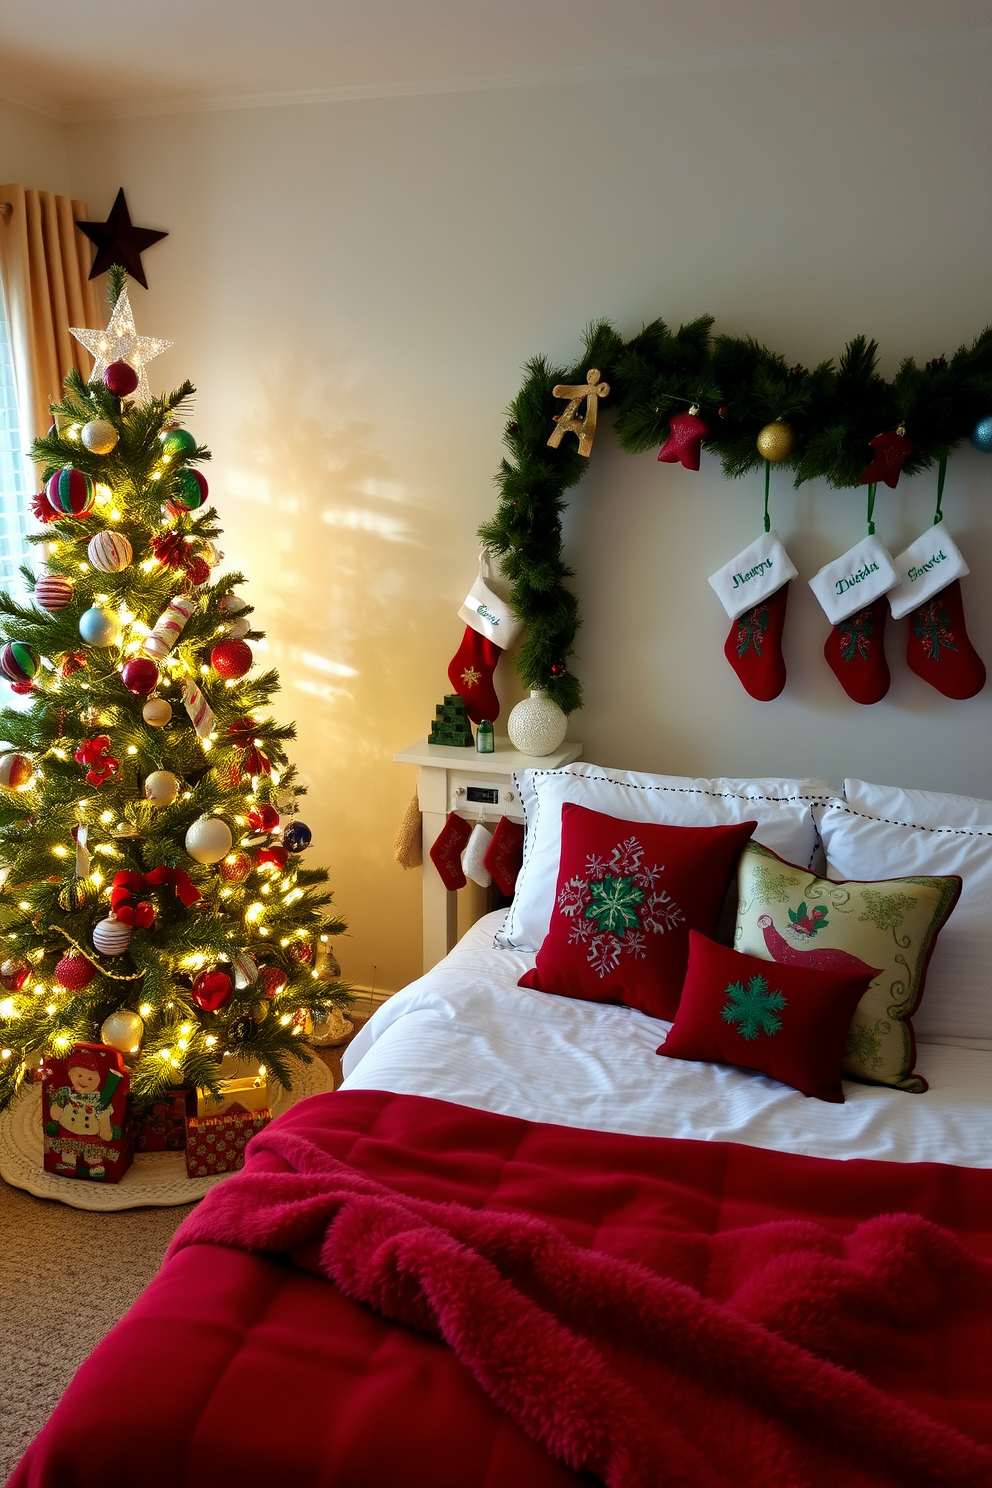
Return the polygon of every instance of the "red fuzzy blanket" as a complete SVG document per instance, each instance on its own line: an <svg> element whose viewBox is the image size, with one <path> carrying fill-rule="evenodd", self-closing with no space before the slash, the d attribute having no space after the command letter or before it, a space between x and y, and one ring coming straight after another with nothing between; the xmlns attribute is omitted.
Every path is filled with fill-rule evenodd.
<svg viewBox="0 0 992 1488"><path fill-rule="evenodd" d="M660 1484L715 1488L732 1476L737 1484L992 1484L992 1453L953 1429L898 1402L849 1367L887 1342L893 1326L916 1345L938 1312L965 1308L992 1316L992 1265L971 1255L952 1234L914 1215L888 1215L866 1221L844 1238L802 1221L772 1223L725 1234L714 1243L710 1262L721 1303L646 1267L572 1243L551 1225L521 1213L502 1213L403 1197L278 1125L254 1139L253 1150L276 1159L282 1172L246 1170L213 1192L179 1232L169 1254L202 1242L291 1255L388 1319L445 1340L490 1396L530 1435L574 1469L593 1472L612 1488Z"/></svg>

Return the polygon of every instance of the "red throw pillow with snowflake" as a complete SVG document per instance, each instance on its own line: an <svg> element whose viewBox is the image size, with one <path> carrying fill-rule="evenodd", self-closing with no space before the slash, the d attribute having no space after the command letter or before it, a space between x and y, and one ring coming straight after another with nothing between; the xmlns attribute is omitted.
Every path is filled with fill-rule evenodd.
<svg viewBox="0 0 992 1488"><path fill-rule="evenodd" d="M560 866L550 928L537 956L536 968L522 976L519 985L584 1000L624 1004L656 1017L670 1019L676 1012L686 969L690 928L714 934L728 886L741 853L755 828L756 821L713 827L680 827L622 820L572 803L563 805Z"/></svg>
<svg viewBox="0 0 992 1488"><path fill-rule="evenodd" d="M689 963L681 1000L670 1034L656 1053L685 1060L721 1063L761 1072L807 1095L838 1104L844 1101L841 1076L847 1034L856 1008L878 970L869 967L862 973L829 972L762 960L719 944L694 931L689 934Z"/></svg>

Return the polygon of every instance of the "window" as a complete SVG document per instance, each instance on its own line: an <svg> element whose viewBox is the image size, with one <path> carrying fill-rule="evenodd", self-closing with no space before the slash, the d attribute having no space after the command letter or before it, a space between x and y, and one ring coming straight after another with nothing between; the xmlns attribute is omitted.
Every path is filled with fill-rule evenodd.
<svg viewBox="0 0 992 1488"><path fill-rule="evenodd" d="M25 539L31 517L29 499L31 489L29 462L24 453L24 442L19 427L13 364L4 297L0 292L0 589L24 595L24 582L18 570L20 565L28 561L30 550Z"/></svg>

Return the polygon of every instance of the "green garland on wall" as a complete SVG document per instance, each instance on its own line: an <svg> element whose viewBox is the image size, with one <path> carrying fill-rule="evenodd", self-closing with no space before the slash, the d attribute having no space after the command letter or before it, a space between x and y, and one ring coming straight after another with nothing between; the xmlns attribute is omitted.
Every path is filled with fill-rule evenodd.
<svg viewBox="0 0 992 1488"><path fill-rule="evenodd" d="M504 440L509 452L498 472L499 501L496 513L478 532L511 584L510 604L526 625L526 637L515 664L526 687L543 689L567 714L581 705L581 686L567 667L579 621L576 598L564 582L573 575L562 560L561 518L567 490L579 482L588 465L571 433L554 449L547 442L564 404L551 391L556 385L585 383L587 370L595 366L611 389L603 404L616 410L615 431L622 449L635 454L665 443L672 417L696 406L709 429L702 446L720 459L726 477L738 478L766 464L755 443L760 430L772 421L785 421L795 437L791 453L779 463L793 472L796 486L818 478L839 489L859 486L872 456L870 439L901 426L914 447L902 468L908 476L938 465L940 486L948 455L992 409L992 326L948 359L940 356L922 366L907 357L889 382L877 372L877 344L862 336L852 340L836 363L828 360L809 370L792 365L751 338L712 335L712 317L703 317L673 332L659 319L625 342L606 320L592 324L584 334L585 355L571 369L552 368L543 356L529 361L523 385L509 408Z"/></svg>

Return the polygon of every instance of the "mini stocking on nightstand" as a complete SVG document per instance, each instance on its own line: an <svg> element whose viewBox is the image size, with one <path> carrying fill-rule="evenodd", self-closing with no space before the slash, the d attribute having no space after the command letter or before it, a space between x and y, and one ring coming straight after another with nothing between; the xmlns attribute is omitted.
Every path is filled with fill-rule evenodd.
<svg viewBox="0 0 992 1488"><path fill-rule="evenodd" d="M448 676L452 686L464 701L469 718L477 725L484 719L494 721L498 718L500 707L493 683L493 674L503 648L467 625L462 641L448 668Z"/></svg>
<svg viewBox="0 0 992 1488"><path fill-rule="evenodd" d="M485 865L500 893L507 897L513 896L517 876L522 865L524 834L524 827L503 815L498 823L493 834L492 842L486 854Z"/></svg>
<svg viewBox="0 0 992 1488"><path fill-rule="evenodd" d="M445 887L451 892L465 886L466 880L461 863L461 855L468 843L473 829L456 813L452 812L448 816L445 824L430 850L430 856Z"/></svg>
<svg viewBox="0 0 992 1488"><path fill-rule="evenodd" d="M884 652L884 632L888 609L887 601L882 598L834 625L824 646L824 656L847 694L856 702L867 705L880 701L890 689L890 675Z"/></svg>
<svg viewBox="0 0 992 1488"><path fill-rule="evenodd" d="M788 584L783 584L779 589L733 621L724 649L725 655L747 692L758 701L771 701L782 692L786 681L786 668L781 646L788 598Z"/></svg>
<svg viewBox="0 0 992 1488"><path fill-rule="evenodd" d="M911 612L907 648L907 662L911 670L948 698L962 700L972 697L981 691L986 681L986 668L967 635L959 580L955 581Z"/></svg>
<svg viewBox="0 0 992 1488"><path fill-rule="evenodd" d="M473 827L468 843L462 855L461 863L464 874L482 888L488 888L492 881L491 875L484 863L494 837L480 822Z"/></svg>

